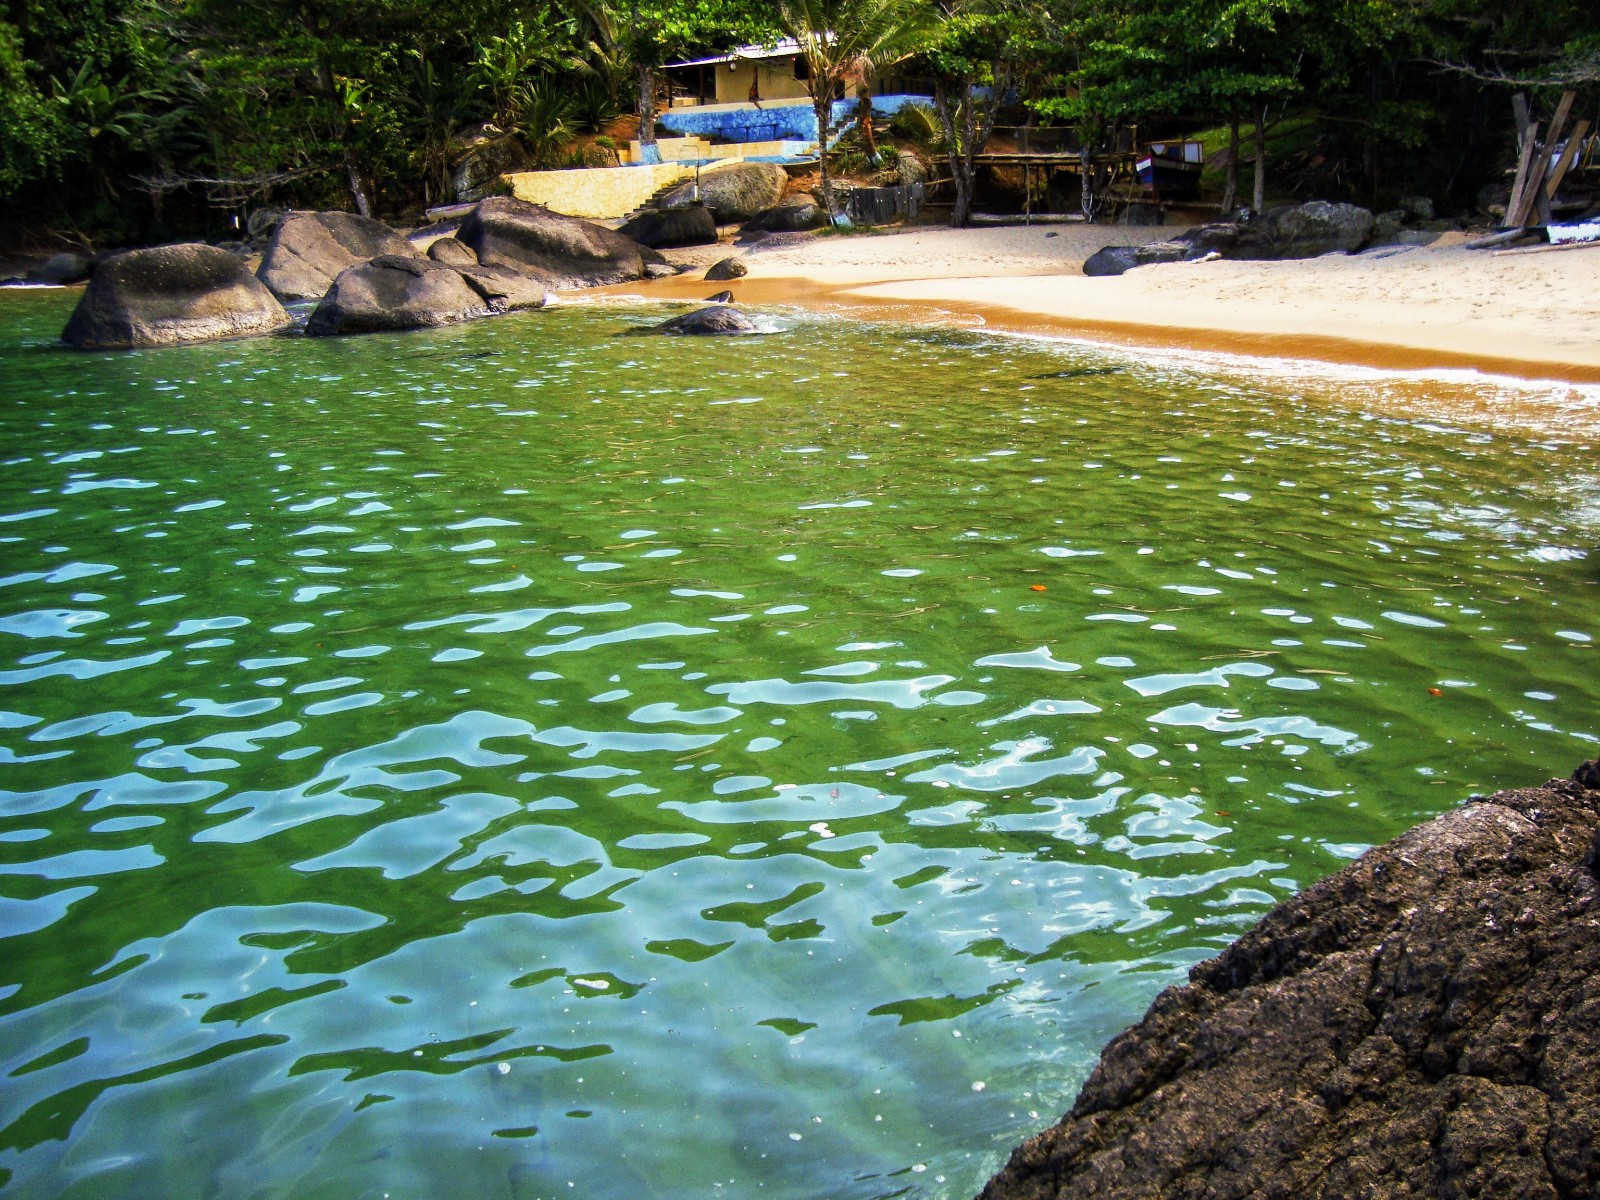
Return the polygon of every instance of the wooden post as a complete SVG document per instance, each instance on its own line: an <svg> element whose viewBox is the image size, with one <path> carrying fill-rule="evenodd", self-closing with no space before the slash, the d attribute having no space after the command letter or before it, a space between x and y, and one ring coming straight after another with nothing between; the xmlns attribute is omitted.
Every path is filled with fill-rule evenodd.
<svg viewBox="0 0 1600 1200"><path fill-rule="evenodd" d="M1529 191L1529 177L1537 144L1537 124L1529 124L1522 134L1518 166L1510 197L1507 204L1505 216L1505 225L1514 229L1527 223L1519 214L1524 210L1524 200Z"/></svg>
<svg viewBox="0 0 1600 1200"><path fill-rule="evenodd" d="M1546 195L1549 200L1553 200L1561 183L1579 152L1590 128L1591 122L1587 119L1581 119L1568 140L1565 148L1551 172L1546 185Z"/></svg>

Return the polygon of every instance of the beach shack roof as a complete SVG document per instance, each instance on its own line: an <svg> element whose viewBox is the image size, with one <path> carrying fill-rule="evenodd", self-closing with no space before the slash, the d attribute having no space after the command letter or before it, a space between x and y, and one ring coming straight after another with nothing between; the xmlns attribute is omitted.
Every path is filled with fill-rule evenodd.
<svg viewBox="0 0 1600 1200"><path fill-rule="evenodd" d="M715 65L743 60L757 61L796 56L800 51L798 43L793 38L785 38L771 46L742 46L724 54L665 64L667 69L685 67Z"/></svg>

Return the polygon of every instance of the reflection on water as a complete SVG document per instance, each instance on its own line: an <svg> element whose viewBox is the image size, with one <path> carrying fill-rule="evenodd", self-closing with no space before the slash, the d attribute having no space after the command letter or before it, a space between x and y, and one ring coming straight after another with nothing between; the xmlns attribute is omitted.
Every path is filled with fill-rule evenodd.
<svg viewBox="0 0 1600 1200"><path fill-rule="evenodd" d="M66 356L47 345L65 313L59 296L6 297L9 340L0 352L0 786L0 1184L7 1195L584 1196L971 1194L1014 1141L1060 1115L1109 1034L1292 890L1469 793L1532 780L1594 752L1597 477L1543 432L1374 417L1283 386L1070 347L786 315L787 333L737 344L616 338L654 314L570 307L437 332L318 342L283 339L124 355Z"/></svg>

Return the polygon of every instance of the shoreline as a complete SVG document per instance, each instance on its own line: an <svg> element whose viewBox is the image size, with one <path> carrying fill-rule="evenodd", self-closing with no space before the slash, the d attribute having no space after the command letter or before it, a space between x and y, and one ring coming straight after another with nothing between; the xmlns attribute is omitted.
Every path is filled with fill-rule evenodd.
<svg viewBox="0 0 1600 1200"><path fill-rule="evenodd" d="M1266 262L1220 260L1141 267L1117 278L1083 277L1081 262L1105 244L1135 244L1171 236L1173 230L1079 225L989 227L965 230L918 228L875 234L698 247L666 253L689 271L675 278L597 289L591 294L702 301L710 292L729 287L738 302L843 310L882 319L985 328L1002 333L1080 339L1125 350L1152 349L1224 354L1255 359L1294 359L1396 372L1467 371L1565 385L1600 385L1600 252L1502 257L1462 248L1463 235L1448 235L1432 245L1387 248L1376 253ZM699 276L710 263L727 256L742 257L751 273L730 283L709 283Z"/></svg>

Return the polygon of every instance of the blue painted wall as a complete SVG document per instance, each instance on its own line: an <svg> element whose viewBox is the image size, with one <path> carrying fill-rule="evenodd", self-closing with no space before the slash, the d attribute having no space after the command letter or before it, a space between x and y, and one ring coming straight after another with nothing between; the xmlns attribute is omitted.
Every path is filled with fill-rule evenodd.
<svg viewBox="0 0 1600 1200"><path fill-rule="evenodd" d="M714 110L688 108L671 110L657 118L662 127L678 136L716 137L731 142L794 140L813 142L817 140L816 122L809 103ZM873 96L874 116L890 116L908 103L932 107L932 97L909 95ZM837 136L853 124L858 103L854 98L834 102L831 118Z"/></svg>

